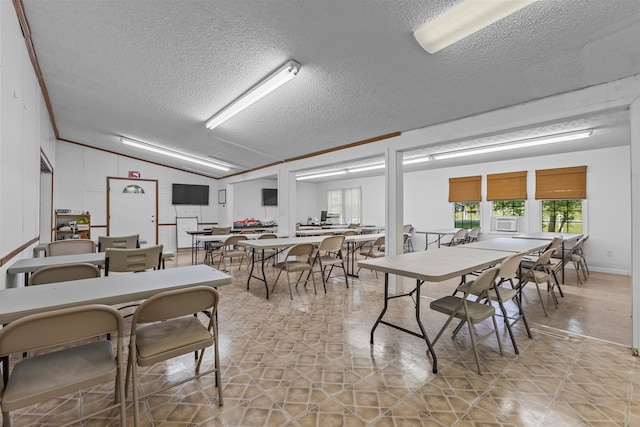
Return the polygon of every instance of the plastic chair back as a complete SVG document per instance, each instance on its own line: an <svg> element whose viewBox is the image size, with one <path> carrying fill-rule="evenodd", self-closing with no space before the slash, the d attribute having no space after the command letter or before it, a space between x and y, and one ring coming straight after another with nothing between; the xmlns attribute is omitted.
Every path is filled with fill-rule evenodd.
<svg viewBox="0 0 640 427"><path fill-rule="evenodd" d="M90 253L96 253L96 244L92 240L84 239L69 239L67 240L61 240L48 243L45 252L45 256L57 256Z"/></svg>
<svg viewBox="0 0 640 427"><path fill-rule="evenodd" d="M99 268L95 265L86 263L78 263L76 264L69 264L44 267L34 272L29 278L28 284L29 286L76 280L100 277L101 275Z"/></svg>

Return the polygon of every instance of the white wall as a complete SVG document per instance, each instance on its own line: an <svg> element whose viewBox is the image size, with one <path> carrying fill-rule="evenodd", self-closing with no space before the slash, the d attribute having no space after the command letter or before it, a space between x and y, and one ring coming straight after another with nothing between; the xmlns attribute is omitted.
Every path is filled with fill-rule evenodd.
<svg viewBox="0 0 640 427"><path fill-rule="evenodd" d="M232 187L234 200L232 221L248 219L265 220L273 221L278 219L278 214L279 206L262 206L262 188L277 189L278 183L277 179L259 179L235 184Z"/></svg>
<svg viewBox="0 0 640 427"><path fill-rule="evenodd" d="M535 169L544 169L587 165L587 200L583 214L583 231L591 236L586 246L590 269L630 275L631 255L631 242L629 230L631 225L629 147L612 148L473 165L468 166L409 173L405 175L404 222L412 224L416 230L423 230L453 227L453 206L448 201L448 179L454 177L482 175L483 200L486 196L486 174L527 170L527 184L528 200L526 206L527 211L525 223L519 225L519 232L531 232L540 231L540 202L535 200ZM490 202L482 201L481 206L482 238L498 237L500 233L491 234L490 229ZM413 237L414 248L424 248L424 233ZM606 257L607 248L613 251L613 257Z"/></svg>
<svg viewBox="0 0 640 427"><path fill-rule="evenodd" d="M323 203L319 200L318 191L318 184L299 181L296 184L296 211L294 217L297 223L305 224L309 218L316 218L320 219L321 211L326 209L326 196Z"/></svg>
<svg viewBox="0 0 640 427"><path fill-rule="evenodd" d="M176 247L176 238L175 217L180 216L197 216L200 223L208 224L217 222L217 180L157 165L70 143L58 141L57 146L58 165L54 177L54 209L61 208L75 210L89 211L91 215L91 236L94 241L100 235L106 235L107 217L107 177L128 177L128 171L141 172L141 178L158 180L158 243L173 251ZM199 206L171 205L172 183L209 185L209 206ZM147 238L150 244L154 242Z"/></svg>
<svg viewBox="0 0 640 427"><path fill-rule="evenodd" d="M318 184L317 195L317 203L321 210L327 210L327 190L349 188L361 187L362 205L362 215L361 224L366 225L385 225L385 183L384 176L371 177L356 179L342 180ZM320 216L319 212L313 216Z"/></svg>
<svg viewBox="0 0 640 427"><path fill-rule="evenodd" d="M7 0L0 0L0 201L0 257L3 261L0 271L0 288L19 286L22 282L22 274L17 277L7 277L6 272L7 266L21 258L32 256L32 247L36 244L40 233L39 224L40 149L46 154L51 163L55 166L55 155L52 151L53 130L47 115L44 100L34 73L12 2Z"/></svg>

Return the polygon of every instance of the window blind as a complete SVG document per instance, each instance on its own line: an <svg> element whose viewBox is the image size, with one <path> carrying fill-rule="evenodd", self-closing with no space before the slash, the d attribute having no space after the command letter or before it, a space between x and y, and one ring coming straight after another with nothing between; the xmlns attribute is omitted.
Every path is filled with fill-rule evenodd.
<svg viewBox="0 0 640 427"><path fill-rule="evenodd" d="M470 176L468 177L449 178L449 202L479 202L482 200L481 191L481 176Z"/></svg>
<svg viewBox="0 0 640 427"><path fill-rule="evenodd" d="M540 170L536 170L536 191L535 198L538 200L543 199L547 200L570 199L586 199L586 172L587 166L572 167Z"/></svg>
<svg viewBox="0 0 640 427"><path fill-rule="evenodd" d="M527 171L518 171L520 172L515 172L495 174L487 174L487 201L506 200L527 200Z"/></svg>

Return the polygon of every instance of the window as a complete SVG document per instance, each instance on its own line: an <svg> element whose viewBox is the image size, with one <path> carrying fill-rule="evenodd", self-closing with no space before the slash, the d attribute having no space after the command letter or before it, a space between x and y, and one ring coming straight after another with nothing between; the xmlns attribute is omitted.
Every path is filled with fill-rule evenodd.
<svg viewBox="0 0 640 427"><path fill-rule="evenodd" d="M542 232L582 233L582 200L570 199L572 200L544 200L541 202L542 208Z"/></svg>
<svg viewBox="0 0 640 427"><path fill-rule="evenodd" d="M361 198L361 187L352 188L331 190L327 190L327 200L328 214L333 215L337 222L342 224L357 223L361 223L361 213L362 209Z"/></svg>
<svg viewBox="0 0 640 427"><path fill-rule="evenodd" d="M454 215L454 228L465 228L469 229L471 228L480 227L480 202L456 202L454 205L455 214Z"/></svg>
<svg viewBox="0 0 640 427"><path fill-rule="evenodd" d="M492 216L514 216L523 217L525 214L525 200L497 200L492 202Z"/></svg>

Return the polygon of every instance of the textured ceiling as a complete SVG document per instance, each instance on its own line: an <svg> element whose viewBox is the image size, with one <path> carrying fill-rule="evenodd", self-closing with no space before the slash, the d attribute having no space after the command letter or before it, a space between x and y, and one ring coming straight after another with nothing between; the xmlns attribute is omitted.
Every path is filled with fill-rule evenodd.
<svg viewBox="0 0 640 427"><path fill-rule="evenodd" d="M233 173L391 133L411 130L610 81L640 73L640 0L542 0L432 56L421 49L411 33L457 1L320 0L218 1L120 0L22 0L31 35L50 99L60 138L173 166L194 168L215 177L220 174L121 145L120 135L193 154L213 157L237 166ZM205 128L204 121L290 58L302 64L298 77L212 131Z"/></svg>

